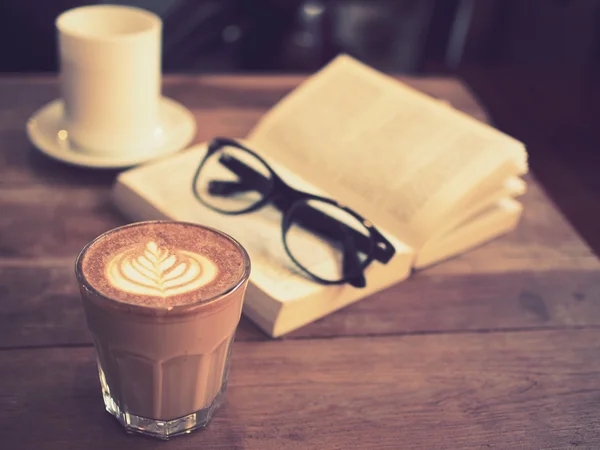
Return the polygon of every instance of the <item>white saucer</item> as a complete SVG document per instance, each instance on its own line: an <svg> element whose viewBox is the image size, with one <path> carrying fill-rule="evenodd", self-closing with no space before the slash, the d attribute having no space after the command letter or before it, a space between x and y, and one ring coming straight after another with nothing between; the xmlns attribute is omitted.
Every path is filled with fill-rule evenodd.
<svg viewBox="0 0 600 450"><path fill-rule="evenodd" d="M195 119L192 113L182 105L173 100L163 97L160 102L160 128L162 132L157 139L156 147L148 149L146 154L100 156L87 153L78 148L76 144L69 141L67 133L62 129L63 117L63 102L59 99L47 104L36 112L27 122L27 133L32 144L49 157L74 165L95 168L121 168L133 166L176 152L186 147L194 137L196 129Z"/></svg>

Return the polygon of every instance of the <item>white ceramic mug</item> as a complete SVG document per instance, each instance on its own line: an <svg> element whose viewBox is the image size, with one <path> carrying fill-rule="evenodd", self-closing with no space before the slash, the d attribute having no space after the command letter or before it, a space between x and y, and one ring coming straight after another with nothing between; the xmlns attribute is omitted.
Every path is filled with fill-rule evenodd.
<svg viewBox="0 0 600 450"><path fill-rule="evenodd" d="M76 144L79 150L96 155L135 154L151 151L156 148L162 132L159 120L159 109L161 93L161 43L162 23L160 17L146 10L131 7L111 5L94 5L76 8L63 13L55 20L59 38L60 57L61 89L64 102L64 124L70 140Z"/></svg>

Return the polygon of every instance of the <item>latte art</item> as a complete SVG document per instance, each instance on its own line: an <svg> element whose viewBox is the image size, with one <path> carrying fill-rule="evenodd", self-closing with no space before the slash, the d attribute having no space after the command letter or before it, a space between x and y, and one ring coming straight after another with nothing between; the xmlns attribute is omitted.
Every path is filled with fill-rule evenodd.
<svg viewBox="0 0 600 450"><path fill-rule="evenodd" d="M145 248L141 253L139 247L131 248L117 254L110 260L106 267L106 276L111 285L118 290L138 295L168 297L182 294L196 290L211 282L217 274L218 270L214 263L205 257L193 252L182 250L171 250L159 247L153 240L146 244Z"/></svg>

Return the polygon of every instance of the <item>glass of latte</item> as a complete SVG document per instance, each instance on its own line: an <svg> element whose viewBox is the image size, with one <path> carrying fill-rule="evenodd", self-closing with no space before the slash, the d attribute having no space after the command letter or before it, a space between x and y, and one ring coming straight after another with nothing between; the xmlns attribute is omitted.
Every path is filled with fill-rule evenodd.
<svg viewBox="0 0 600 450"><path fill-rule="evenodd" d="M107 232L89 243L80 253L76 262L76 272L87 322L95 345L101 387L106 410L117 418L126 429L164 439L206 426L221 400L226 388L231 351L250 271L250 261L247 253L239 243L224 233L194 224L165 221L152 221L131 224Z"/></svg>

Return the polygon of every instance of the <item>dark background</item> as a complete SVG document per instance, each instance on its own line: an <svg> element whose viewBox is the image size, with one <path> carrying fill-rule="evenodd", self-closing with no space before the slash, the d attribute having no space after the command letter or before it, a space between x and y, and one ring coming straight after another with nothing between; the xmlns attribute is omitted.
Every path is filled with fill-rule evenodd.
<svg viewBox="0 0 600 450"><path fill-rule="evenodd" d="M313 72L342 50L383 71L419 75L447 74L460 77L468 84L491 114L495 126L525 142L529 151L531 168L554 200L596 252L600 251L600 152L600 0L187 0L130 0L110 2L144 7L158 13L164 20L163 63L165 73L199 72ZM0 72L57 73L57 56L54 20L59 13L73 7L97 2L86 0L3 0L0 4Z"/></svg>
<svg viewBox="0 0 600 450"><path fill-rule="evenodd" d="M164 22L164 68L166 72L309 71L318 68L340 51L348 52L381 70L412 73L456 71L466 64L512 63L533 66L551 66L565 70L581 70L600 63L600 1L594 0L236 0L117 0L110 2L144 7L160 15ZM2 0L0 7L0 44L2 48L0 71L55 71L57 66L54 18L64 10L85 4L110 3L86 0Z"/></svg>

